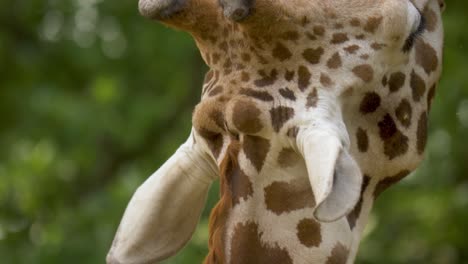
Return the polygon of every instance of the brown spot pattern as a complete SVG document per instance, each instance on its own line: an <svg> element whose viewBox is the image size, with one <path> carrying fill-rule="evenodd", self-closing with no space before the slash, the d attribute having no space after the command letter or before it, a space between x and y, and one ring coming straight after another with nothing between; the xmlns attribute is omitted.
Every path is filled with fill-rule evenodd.
<svg viewBox="0 0 468 264"><path fill-rule="evenodd" d="M302 220L298 223L298 224L296 228L297 230L297 236L299 240L304 246L309 247L317 247L322 243L321 227L319 223L313 219L311 218L307 218Z"/></svg>
<svg viewBox="0 0 468 264"><path fill-rule="evenodd" d="M307 68L308 67L303 66L299 66L298 73L298 86L301 91L304 91L310 84L310 79L312 75L311 74Z"/></svg>
<svg viewBox="0 0 468 264"><path fill-rule="evenodd" d="M391 177L387 177L382 180L377 184L375 189L374 192L374 197L376 198L384 191L394 184L398 182L408 175L411 172L408 170L404 170Z"/></svg>
<svg viewBox="0 0 468 264"><path fill-rule="evenodd" d="M340 44L345 42L349 40L348 36L346 35L348 34L342 33L336 33L332 35L332 38L331 43L334 44Z"/></svg>
<svg viewBox="0 0 468 264"><path fill-rule="evenodd" d="M241 81L244 82L248 82L250 79L250 75L246 72L242 72L241 75Z"/></svg>
<svg viewBox="0 0 468 264"><path fill-rule="evenodd" d="M351 54L354 54L361 48L357 45L353 45L349 46L343 49L347 52Z"/></svg>
<svg viewBox="0 0 468 264"><path fill-rule="evenodd" d="M378 123L380 136L384 143L384 154L391 159L393 159L406 153L408 149L408 138L399 131L394 121L390 115L386 114L382 120Z"/></svg>
<svg viewBox="0 0 468 264"><path fill-rule="evenodd" d="M424 152L427 140L427 122L428 124L427 117L427 113L425 112L423 112L420 117L418 122L417 133L417 150L420 155Z"/></svg>
<svg viewBox="0 0 468 264"><path fill-rule="evenodd" d="M234 106L233 111L232 121L235 126L240 132L248 134L254 134L260 131L263 127L261 123L260 116L261 112L255 105L253 102L246 101L242 100L237 102Z"/></svg>
<svg viewBox="0 0 468 264"><path fill-rule="evenodd" d="M377 93L373 92L367 92L361 102L360 107L360 109L359 107L361 113L366 114L375 112L380 105L381 103L381 99L379 95Z"/></svg>
<svg viewBox="0 0 468 264"><path fill-rule="evenodd" d="M363 201L363 197L364 193L368 186L370 182L370 178L368 175L364 175L362 183L360 196L359 200L354 208L347 216L348 223L351 229L355 229L354 228L356 224L357 220L361 213Z"/></svg>
<svg viewBox="0 0 468 264"><path fill-rule="evenodd" d="M230 172L228 179L228 184L230 188L232 196L232 204L235 205L239 203L241 199L247 200L246 199L253 194L252 184L249 178L242 170L238 164L235 165Z"/></svg>
<svg viewBox="0 0 468 264"><path fill-rule="evenodd" d="M314 26L313 29L314 34L318 35L319 36L323 36L325 32L325 28L322 26Z"/></svg>
<svg viewBox="0 0 468 264"><path fill-rule="evenodd" d="M336 69L342 66L342 63L341 58L338 52L337 52L332 55L332 56L327 62L327 64L328 68L332 69Z"/></svg>
<svg viewBox="0 0 468 264"><path fill-rule="evenodd" d="M380 25L383 19L382 17L372 17L368 19L365 25L364 30L371 33L375 33L375 32Z"/></svg>
<svg viewBox="0 0 468 264"><path fill-rule="evenodd" d="M268 92L262 91L257 91L250 89L242 88L240 92L240 94L255 98L256 99L267 102L273 101L274 99Z"/></svg>
<svg viewBox="0 0 468 264"><path fill-rule="evenodd" d="M310 184L305 184L301 181L291 183L283 182L275 182L268 186L264 188L265 194L265 201L267 209L273 212L278 215L289 212L306 208L313 208L315 205L315 200Z"/></svg>
<svg viewBox="0 0 468 264"><path fill-rule="evenodd" d="M298 161L299 161L300 157L293 149L289 148L285 148L281 150L278 156L278 163L281 167L285 168L294 166Z"/></svg>
<svg viewBox="0 0 468 264"><path fill-rule="evenodd" d="M427 96L427 105L429 110L430 110L432 105L433 99L435 95L436 91L436 84L434 84L430 89Z"/></svg>
<svg viewBox="0 0 468 264"><path fill-rule="evenodd" d="M317 105L318 100L318 96L317 89L314 88L309 94L307 97L307 101L306 105L308 108L312 107L316 107Z"/></svg>
<svg viewBox="0 0 468 264"><path fill-rule="evenodd" d="M292 54L289 49L282 44L278 42L273 50L273 54L272 52L273 57L274 57L280 60L280 61L284 61L290 58L291 58Z"/></svg>
<svg viewBox="0 0 468 264"><path fill-rule="evenodd" d="M217 85L219 86L214 87L209 93L208 95L213 97L214 96L218 95L219 94L223 91L223 87L221 85Z"/></svg>
<svg viewBox="0 0 468 264"><path fill-rule="evenodd" d="M258 172L260 172L264 164L264 162L270 148L270 142L266 139L261 137L246 135L244 138L243 146L243 150L246 156L251 162Z"/></svg>
<svg viewBox="0 0 468 264"><path fill-rule="evenodd" d="M343 244L339 243L337 243L333 249L325 264L346 264L348 257L349 251Z"/></svg>
<svg viewBox="0 0 468 264"><path fill-rule="evenodd" d="M359 65L353 68L352 72L358 77L365 82L368 82L372 81L374 73L374 72L371 66L367 64L362 64L364 65Z"/></svg>
<svg viewBox="0 0 468 264"><path fill-rule="evenodd" d="M438 64L438 60L436 52L433 47L428 44L421 39L419 37L416 41L415 49L416 51L416 62L424 69L427 74L430 74L431 72L436 70Z"/></svg>
<svg viewBox="0 0 468 264"><path fill-rule="evenodd" d="M426 90L426 86L424 80L413 70L411 74L410 87L411 85L413 99L417 102L419 102L421 98L424 94Z"/></svg>
<svg viewBox="0 0 468 264"><path fill-rule="evenodd" d="M312 64L316 64L319 63L322 56L324 52L324 48L320 47L315 49L310 48L305 50L304 51L302 55L305 60Z"/></svg>
<svg viewBox="0 0 468 264"><path fill-rule="evenodd" d="M327 74L323 73L321 73L320 78L320 83L325 87L329 87L333 85L333 83L331 79Z"/></svg>
<svg viewBox="0 0 468 264"><path fill-rule="evenodd" d="M426 6L423 15L425 19L426 25L426 29L431 32L435 31L437 24L438 19L436 13L428 6Z"/></svg>
<svg viewBox="0 0 468 264"><path fill-rule="evenodd" d="M367 131L359 127L356 133L357 145L360 152L367 152L369 145L369 140L368 136Z"/></svg>
<svg viewBox="0 0 468 264"><path fill-rule="evenodd" d="M270 108L270 113L272 125L275 132L279 132L279 131L283 126L286 122L294 116L294 109L290 107L280 106L279 107L275 107L271 109Z"/></svg>
<svg viewBox="0 0 468 264"><path fill-rule="evenodd" d="M258 224L251 222L244 223L246 224L240 223L236 225L231 242L231 250L230 254L232 256L230 263L235 264L269 264L273 263L290 264L294 264L287 250L281 248L276 245L268 245L261 241L262 232L259 232Z"/></svg>
<svg viewBox="0 0 468 264"><path fill-rule="evenodd" d="M296 100L296 97L293 91L288 88L283 88L285 89L280 89L279 92L281 96L287 99L294 101Z"/></svg>
<svg viewBox="0 0 468 264"><path fill-rule="evenodd" d="M286 71L285 75L285 79L288 81L289 81L293 80L295 73L294 71Z"/></svg>
<svg viewBox="0 0 468 264"><path fill-rule="evenodd" d="M257 87L263 87L271 85L275 83L278 77L278 73L276 69L272 69L268 75L264 70L261 70L258 72L259 74L262 78L258 80L255 80L254 83Z"/></svg>
<svg viewBox="0 0 468 264"><path fill-rule="evenodd" d="M374 43L371 44L371 48L374 50L381 50L384 46L385 48L385 44L382 44L374 42Z"/></svg>
<svg viewBox="0 0 468 264"><path fill-rule="evenodd" d="M401 72L397 72L392 74L391 73L390 78L388 82L390 91L391 92L395 92L399 90L404 84L405 83L406 75Z"/></svg>
<svg viewBox="0 0 468 264"><path fill-rule="evenodd" d="M402 99L402 100L398 106L395 111L395 114L397 118L403 126L408 127L409 127L411 123L412 113L412 109L410 104L408 100L404 99Z"/></svg>
<svg viewBox="0 0 468 264"><path fill-rule="evenodd" d="M285 40L296 41L300 38L298 37L300 37L298 32L296 31L287 31L283 33L282 33L280 37L281 38Z"/></svg>
<svg viewBox="0 0 468 264"><path fill-rule="evenodd" d="M359 27L361 24L359 19L357 18L353 18L352 20L351 18L350 25L354 27Z"/></svg>

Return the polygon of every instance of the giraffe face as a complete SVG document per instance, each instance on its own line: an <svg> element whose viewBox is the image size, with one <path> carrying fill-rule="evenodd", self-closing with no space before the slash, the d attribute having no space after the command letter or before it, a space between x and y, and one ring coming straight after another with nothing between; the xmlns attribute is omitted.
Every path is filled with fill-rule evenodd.
<svg viewBox="0 0 468 264"><path fill-rule="evenodd" d="M206 74L201 101L193 112L193 144L183 152L185 160L191 167L178 168L183 162L164 167L162 171L177 173L181 182L186 184L177 195L175 202L194 197L203 197L207 190L193 192L188 186L198 178L209 182L202 167L218 169L222 198L212 213L210 229L210 252L206 263L269 263L273 261L296 264L308 259L315 263L351 263L356 253L359 237L375 196L410 173L421 162L426 142L428 112L441 71L443 36L441 14L444 4L443 0L255 0L219 1L220 6L213 6L213 0L140 0L140 10L144 15L189 32L193 36L210 71ZM164 252L175 252L191 233L184 230L168 248L164 241ZM184 218L187 214L182 206L169 214L170 219ZM166 200L176 184L171 184L159 191ZM129 217L126 235L131 236L136 225L133 218ZM140 253L134 250L130 242L125 242L120 252ZM163 224L173 223L161 213L159 218ZM132 240L146 246L145 237ZM147 183L144 195L154 190ZM180 228L169 226L167 230L176 233ZM184 175L198 172L197 178ZM156 252L156 259L166 255ZM185 230L192 230L193 222ZM163 200L157 195L155 201Z"/></svg>

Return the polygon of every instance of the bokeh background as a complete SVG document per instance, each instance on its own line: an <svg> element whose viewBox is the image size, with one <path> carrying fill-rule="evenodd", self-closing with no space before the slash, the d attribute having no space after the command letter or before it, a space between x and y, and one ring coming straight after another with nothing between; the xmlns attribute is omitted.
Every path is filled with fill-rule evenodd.
<svg viewBox="0 0 468 264"><path fill-rule="evenodd" d="M202 80L206 68L189 36L144 19L137 13L137 1L77 0L18 0L0 2L0 263L102 263L125 207L135 189L174 152L189 134L192 109L199 99ZM427 157L419 170L378 198L356 263L468 263L468 1L448 1L444 18L446 33L444 73L431 113ZM203 216L191 242L177 255L164 263L200 263L207 252L207 219L210 208L216 203L218 188L213 186Z"/></svg>

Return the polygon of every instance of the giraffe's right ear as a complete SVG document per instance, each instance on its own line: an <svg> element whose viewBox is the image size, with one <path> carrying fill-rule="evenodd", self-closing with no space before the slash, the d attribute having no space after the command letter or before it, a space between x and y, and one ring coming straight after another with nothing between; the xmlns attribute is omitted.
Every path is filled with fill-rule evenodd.
<svg viewBox="0 0 468 264"><path fill-rule="evenodd" d="M328 131L315 130L309 131L305 130L298 134L298 148L302 153L306 163L309 179L313 190L316 203L314 214L315 218L319 221L326 222L333 222L348 214L355 206L359 199L362 180L362 174L357 164L348 152L343 146L339 138Z"/></svg>

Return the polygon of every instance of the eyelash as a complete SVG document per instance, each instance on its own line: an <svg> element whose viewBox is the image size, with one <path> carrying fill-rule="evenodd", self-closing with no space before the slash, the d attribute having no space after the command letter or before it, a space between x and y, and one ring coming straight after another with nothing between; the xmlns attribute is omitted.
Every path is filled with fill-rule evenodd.
<svg viewBox="0 0 468 264"><path fill-rule="evenodd" d="M403 48L403 52L409 52L414 45L416 39L423 33L426 28L426 22L425 17L421 15L421 18L420 23L416 31L412 32L406 40L404 45Z"/></svg>

